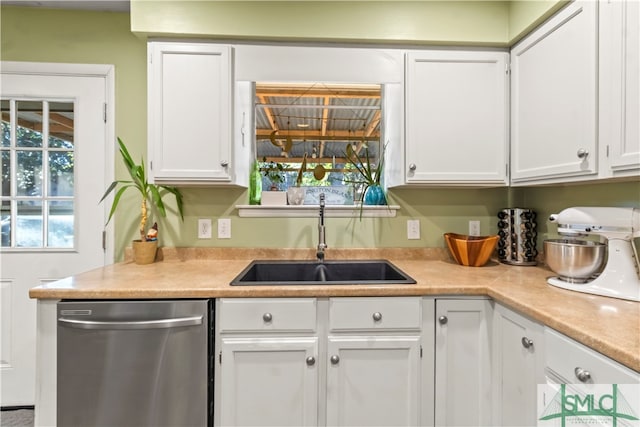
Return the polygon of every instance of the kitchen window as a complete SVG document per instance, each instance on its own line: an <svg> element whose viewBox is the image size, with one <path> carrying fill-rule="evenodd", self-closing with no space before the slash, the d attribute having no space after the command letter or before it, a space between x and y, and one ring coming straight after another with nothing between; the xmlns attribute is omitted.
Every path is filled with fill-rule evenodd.
<svg viewBox="0 0 640 427"><path fill-rule="evenodd" d="M328 186L350 188L356 201L360 200L363 186L353 183L359 179L355 168L347 160L347 153L356 153L362 160L367 154L373 167L378 163L381 152L382 102L382 86L378 84L278 83L257 82L255 88L255 122L256 158L263 172L277 167L282 177L282 182L273 182L267 174L263 173L262 188L283 190L296 184L299 170L306 156L306 170L303 174L302 186Z"/></svg>
<svg viewBox="0 0 640 427"><path fill-rule="evenodd" d="M0 196L1 248L69 249L74 247L74 107L73 101L2 99L0 104L2 117L0 150L2 183Z"/></svg>

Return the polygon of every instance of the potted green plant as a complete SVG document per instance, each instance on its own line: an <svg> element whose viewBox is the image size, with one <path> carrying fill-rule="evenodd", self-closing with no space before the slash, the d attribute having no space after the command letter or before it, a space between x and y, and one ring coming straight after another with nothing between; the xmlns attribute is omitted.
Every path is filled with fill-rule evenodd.
<svg viewBox="0 0 640 427"><path fill-rule="evenodd" d="M303 177L304 172L306 172L307 157L307 153L304 153L302 162L300 167L298 170L296 179L295 186L287 188L287 200L289 205L299 205L303 204L305 197L306 192L304 187L302 187Z"/></svg>
<svg viewBox="0 0 640 427"><path fill-rule="evenodd" d="M353 180L347 181L356 184L364 185L362 205L386 205L387 202L385 193L381 185L381 181L384 165L384 146L381 152L379 158L377 165L372 165L368 147L364 147L364 156L360 156L352 147L351 145L347 145L347 149L345 155L347 162L354 167L358 174L358 178Z"/></svg>
<svg viewBox="0 0 640 427"><path fill-rule="evenodd" d="M174 194L180 219L184 221L183 208L183 197L178 188L169 186L152 184L148 182L143 159L139 165L135 163L122 140L118 137L119 150L131 180L117 180L111 183L100 200L101 203L107 196L118 188L115 194L107 221L109 223L117 208L122 195L129 188L135 189L140 193L141 201L141 210L139 231L140 239L133 240L134 261L138 264L148 264L154 262L158 244L157 237L157 225L154 225L155 230L148 234L146 226L148 218L147 202L152 205L162 217L166 217L166 209L162 198L167 194Z"/></svg>
<svg viewBox="0 0 640 427"><path fill-rule="evenodd" d="M262 172L269 182L269 186L268 190L262 192L261 201L261 205L286 205L286 191L281 191L280 186L285 182L284 171L284 166L280 163L272 161L267 162L266 158L263 158L263 163Z"/></svg>

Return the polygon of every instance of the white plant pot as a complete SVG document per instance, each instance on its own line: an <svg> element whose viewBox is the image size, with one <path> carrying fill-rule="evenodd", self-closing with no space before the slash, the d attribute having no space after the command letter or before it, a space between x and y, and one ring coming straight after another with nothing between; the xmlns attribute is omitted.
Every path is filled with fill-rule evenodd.
<svg viewBox="0 0 640 427"><path fill-rule="evenodd" d="M287 205L287 193L284 191L263 191L261 195L261 205L269 206L280 205Z"/></svg>
<svg viewBox="0 0 640 427"><path fill-rule="evenodd" d="M287 189L287 200L289 205L302 205L304 202L306 191L304 187L291 187Z"/></svg>

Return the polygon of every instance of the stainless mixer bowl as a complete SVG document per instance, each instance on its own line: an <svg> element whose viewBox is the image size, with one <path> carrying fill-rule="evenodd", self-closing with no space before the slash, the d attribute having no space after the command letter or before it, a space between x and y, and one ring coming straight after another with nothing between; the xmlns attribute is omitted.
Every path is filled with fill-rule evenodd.
<svg viewBox="0 0 640 427"><path fill-rule="evenodd" d="M569 281L584 282L602 270L606 259L606 245L602 243L591 241L586 241L571 239L549 239L544 241L544 252L546 262L550 269L561 278Z"/></svg>

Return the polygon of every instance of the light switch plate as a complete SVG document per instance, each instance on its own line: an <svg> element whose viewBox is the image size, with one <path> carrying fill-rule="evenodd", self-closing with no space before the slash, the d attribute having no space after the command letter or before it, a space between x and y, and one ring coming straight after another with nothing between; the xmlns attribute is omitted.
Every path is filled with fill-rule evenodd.
<svg viewBox="0 0 640 427"><path fill-rule="evenodd" d="M221 239L230 239L231 237L231 222L230 218L219 218L217 223L218 227L218 238Z"/></svg>
<svg viewBox="0 0 640 427"><path fill-rule="evenodd" d="M420 220L416 219L414 220L407 220L407 239L412 240L420 239Z"/></svg>
<svg viewBox="0 0 640 427"><path fill-rule="evenodd" d="M480 221L475 220L471 220L470 222L469 220L469 235L472 236L480 236Z"/></svg>
<svg viewBox="0 0 640 427"><path fill-rule="evenodd" d="M198 219L198 238L201 239L211 239L212 237L212 223L211 219L205 218L200 218L202 219Z"/></svg>

